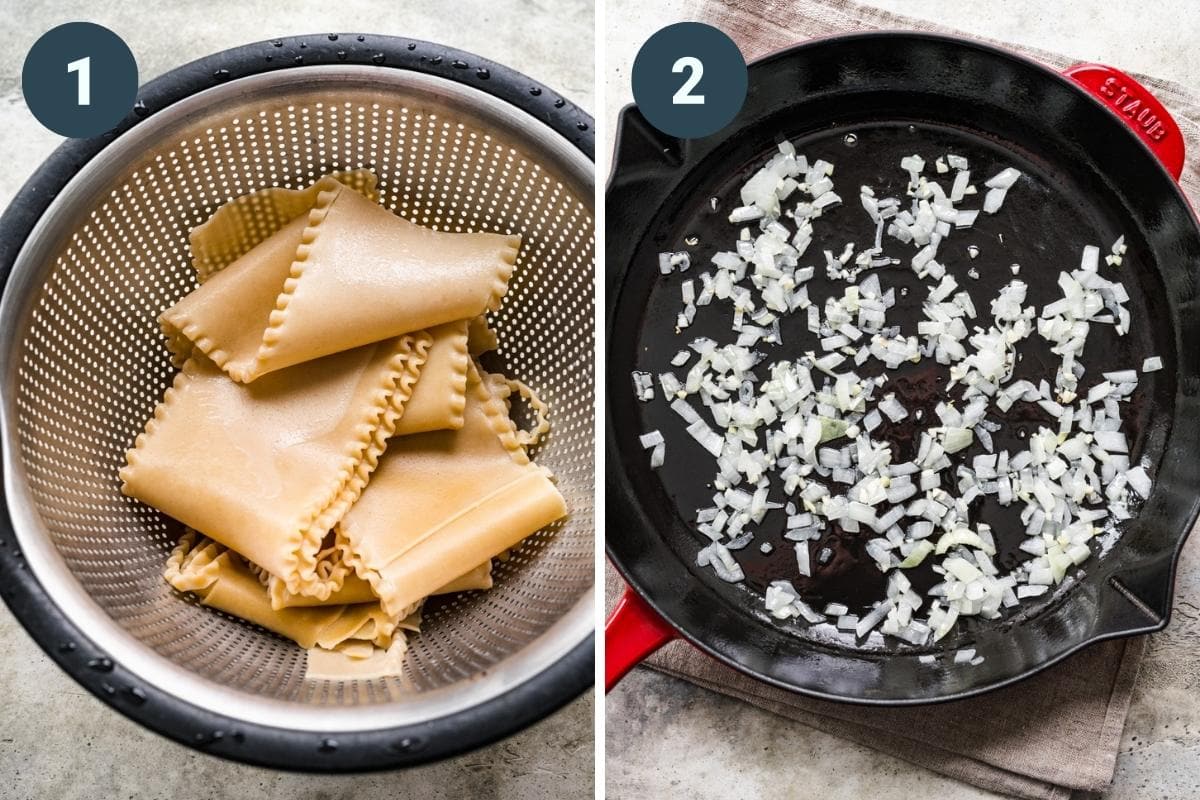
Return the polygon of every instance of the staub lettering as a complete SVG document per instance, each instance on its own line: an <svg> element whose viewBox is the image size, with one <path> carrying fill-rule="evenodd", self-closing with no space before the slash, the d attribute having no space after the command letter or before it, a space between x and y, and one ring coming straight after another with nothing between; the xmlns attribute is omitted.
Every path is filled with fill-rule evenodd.
<svg viewBox="0 0 1200 800"><path fill-rule="evenodd" d="M1127 87L1114 77L1109 77L1099 86L1099 93L1110 101L1114 108L1123 115L1130 119L1154 142L1160 142L1166 137L1167 129L1154 111L1143 103L1141 99L1133 96Z"/></svg>

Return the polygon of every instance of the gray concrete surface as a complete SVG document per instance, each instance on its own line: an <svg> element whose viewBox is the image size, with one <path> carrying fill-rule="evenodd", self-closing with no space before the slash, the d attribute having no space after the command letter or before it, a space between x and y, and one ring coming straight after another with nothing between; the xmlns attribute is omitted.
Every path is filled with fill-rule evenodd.
<svg viewBox="0 0 1200 800"><path fill-rule="evenodd" d="M538 725L494 746L421 769L364 776L301 776L236 765L178 746L133 724L84 692L51 663L0 605L0 734L0 800L243 800L250 797L325 800L391 798L495 798L525 800L592 797L594 784L593 697L585 696ZM509 65L552 86L587 110L595 110L592 2L585 0L533 3L518 0L466 0L451 5L433 0L291 0L285 3L239 0L152 3L123 0L24 2L0 2L0 29L5 30L6 44L0 51L0 202L2 208L37 165L61 141L36 123L21 100L19 77L23 56L41 33L62 22L83 19L106 25L124 37L137 57L143 81L190 60L230 46L276 36L334 31L365 31L427 39L453 45Z"/></svg>
<svg viewBox="0 0 1200 800"><path fill-rule="evenodd" d="M646 797L726 798L735 796L833 800L906 800L929 797L981 800L995 795L645 669L637 669L606 700L606 789L611 800ZM1149 73L1200 88L1200 52L1192 43L1200 30L1200 6L1188 0L1164 0L1158 3L1019 0L878 0L874 4L895 12L922 17L966 30L1109 63L1126 70ZM1193 540L1181 563L1172 626L1152 638L1125 729L1114 783L1103 800L1179 800L1200 796L1200 566L1200 541ZM630 97L628 69L642 40L670 22L696 18L697 0L608 0L605 114L610 123Z"/></svg>

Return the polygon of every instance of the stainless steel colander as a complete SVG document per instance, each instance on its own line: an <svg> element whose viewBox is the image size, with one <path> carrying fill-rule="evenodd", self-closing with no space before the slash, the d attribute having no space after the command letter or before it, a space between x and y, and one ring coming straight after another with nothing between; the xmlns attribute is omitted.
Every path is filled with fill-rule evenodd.
<svg viewBox="0 0 1200 800"><path fill-rule="evenodd" d="M83 684L125 713L179 740L242 760L297 768L354 769L395 765L441 756L495 738L547 713L591 684L594 573L593 172L590 118L536 83L493 63L439 46L387 37L321 36L241 47L182 68L144 87L138 107L115 136L64 145L26 186L0 224L0 264L5 276L0 335L5 492L12 529L0 531L0 593L46 651ZM525 241L504 306L493 318L503 370L537 388L551 407L554 430L535 457L556 473L570 518L535 535L495 570L496 588L432 603L399 678L346 682L306 681L303 652L291 642L188 601L171 590L160 577L166 556L181 531L176 523L120 493L117 469L173 374L155 318L196 284L186 245L189 231L232 197L270 186L302 187L327 172L356 168L375 170L386 206L417 223L444 230L521 232Z"/></svg>

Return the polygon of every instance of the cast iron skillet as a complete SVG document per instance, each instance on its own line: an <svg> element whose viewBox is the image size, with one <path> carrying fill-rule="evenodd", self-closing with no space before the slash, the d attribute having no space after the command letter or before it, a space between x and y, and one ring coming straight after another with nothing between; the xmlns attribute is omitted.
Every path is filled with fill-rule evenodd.
<svg viewBox="0 0 1200 800"><path fill-rule="evenodd" d="M1200 228L1176 182L1183 163L1182 136L1164 108L1130 77L1107 67L1083 64L1062 75L1012 53L960 38L887 31L823 39L782 51L751 64L747 103L729 127L706 139L679 141L653 130L634 106L624 109L607 200L607 546L609 557L630 586L607 626L607 675L610 688L631 666L667 641L681 636L719 660L772 685L818 697L872 704L905 705L966 697L1019 680L1096 641L1162 629L1169 618L1176 558L1197 515L1200 366L1195 274L1200 261ZM694 509L708 504L711 458L692 442L664 402L637 403L631 389L630 371L662 372L674 352L696 337L729 330L728 312L710 305L681 336L673 332L682 277L693 277L734 234L725 218L741 185L785 135L801 153L836 163L835 182L846 203L820 230L839 245L866 236L855 197L862 183L904 190L899 158L914 151L931 157L949 151L968 155L976 182L1011 164L1027 175L998 214L948 239L939 253L962 285L971 285L977 304L1012 277L1010 264L1024 262L1019 276L1030 285L1030 301L1043 305L1060 271L1077 268L1084 244L1108 245L1123 233L1130 248L1119 275L1129 291L1135 331L1121 339L1095 325L1083 361L1112 369L1140 366L1142 357L1161 355L1166 369L1144 376L1128 414L1133 456L1157 465L1153 494L1108 552L1083 564L1056 590L995 622L969 619L935 646L913 648L770 619L762 609L762 588L771 578L798 578L791 549L777 546L772 557L758 553L767 530L739 556L748 577L744 585L727 585L694 563L703 536L694 530ZM833 531L824 540L837 555L800 589L814 599L855 601L882 594L882 575L862 557L862 540ZM917 368L901 377L906 405L932 405L942 396L934 378ZM992 508L1001 565L1021 559L1014 507L1009 515ZM637 436L659 428L668 440L666 466L652 472ZM692 274L661 277L656 267L657 252L690 249ZM1053 363L1036 349L1018 368L1018 377L1053 376ZM926 291L911 291L892 313L909 324ZM1018 437L1039 419L1013 414L1005 422L1004 436ZM881 272L885 286L918 287L910 270ZM984 661L954 664L952 653L971 646ZM979 245L979 258L966 257L967 244ZM893 430L893 439L903 447L905 430ZM1082 385L1099 380L1094 366ZM916 587L932 576L915 574ZM826 294L815 280L815 299Z"/></svg>

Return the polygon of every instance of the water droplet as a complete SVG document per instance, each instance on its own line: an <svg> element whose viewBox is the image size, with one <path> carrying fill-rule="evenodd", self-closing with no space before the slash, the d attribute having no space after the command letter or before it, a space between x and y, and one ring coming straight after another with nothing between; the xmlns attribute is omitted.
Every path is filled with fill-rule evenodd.
<svg viewBox="0 0 1200 800"><path fill-rule="evenodd" d="M688 236L684 240L685 244L693 247L698 245L700 241L699 237L693 234Z"/></svg>
<svg viewBox="0 0 1200 800"><path fill-rule="evenodd" d="M303 42L303 41L299 43L299 48L304 49L308 48L306 42Z"/></svg>
<svg viewBox="0 0 1200 800"><path fill-rule="evenodd" d="M268 63L273 61L273 56L268 54L265 58L265 59Z"/></svg>
<svg viewBox="0 0 1200 800"><path fill-rule="evenodd" d="M276 39L271 42L273 46L279 48L283 46L283 43L281 39Z"/></svg>
<svg viewBox="0 0 1200 800"><path fill-rule="evenodd" d="M223 82L229 80L230 76L230 72L226 69L217 69L213 74L213 78L219 82Z"/></svg>
<svg viewBox="0 0 1200 800"><path fill-rule="evenodd" d="M580 121L576 124L577 130L584 131L588 130L589 125L585 122Z"/></svg>
<svg viewBox="0 0 1200 800"><path fill-rule="evenodd" d="M304 55L298 55L293 59L294 63L299 65L304 63Z"/></svg>
<svg viewBox="0 0 1200 800"><path fill-rule="evenodd" d="M337 41L338 39L338 34L334 33L329 33L328 36L329 41Z"/></svg>
<svg viewBox="0 0 1200 800"><path fill-rule="evenodd" d="M414 43L409 43L406 48L410 51L415 51L417 47L418 46Z"/></svg>
<svg viewBox="0 0 1200 800"><path fill-rule="evenodd" d="M907 129L909 133L916 133L917 129L915 125L911 124L907 126Z"/></svg>
<svg viewBox="0 0 1200 800"><path fill-rule="evenodd" d="M460 60L455 59L451 64L455 69L466 69L468 66L467 62Z"/></svg>
<svg viewBox="0 0 1200 800"><path fill-rule="evenodd" d="M339 50L336 55L339 60L346 60L347 55L345 50Z"/></svg>
<svg viewBox="0 0 1200 800"><path fill-rule="evenodd" d="M557 98L554 102L554 108L562 108L565 106L566 102L563 98Z"/></svg>
<svg viewBox="0 0 1200 800"><path fill-rule="evenodd" d="M60 644L58 648L60 652L72 652L76 650L76 643L69 641L67 641Z"/></svg>
<svg viewBox="0 0 1200 800"><path fill-rule="evenodd" d="M376 64L383 64L385 61L385 53L379 52L372 56L372 62Z"/></svg>
<svg viewBox="0 0 1200 800"><path fill-rule="evenodd" d="M405 737L398 740L391 745L392 749L399 752L412 753L422 751L426 745L425 740L417 737Z"/></svg>
<svg viewBox="0 0 1200 800"><path fill-rule="evenodd" d="M139 100L133 105L133 110L136 115L145 118L149 113L148 108L144 102Z"/></svg>
<svg viewBox="0 0 1200 800"><path fill-rule="evenodd" d="M477 77L482 80L490 79L490 71L486 68L481 68L476 71Z"/></svg>
<svg viewBox="0 0 1200 800"><path fill-rule="evenodd" d="M337 750L338 746L337 740L332 738L324 738L319 745L319 751L326 753L331 753Z"/></svg>
<svg viewBox="0 0 1200 800"><path fill-rule="evenodd" d="M106 682L101 682L101 689L104 693L106 695L111 697L115 695L116 691L115 687L110 684Z"/></svg>
<svg viewBox="0 0 1200 800"><path fill-rule="evenodd" d="M87 662L87 666L92 669L99 672L111 672L114 668L114 664L110 658L104 656L93 658Z"/></svg>
<svg viewBox="0 0 1200 800"><path fill-rule="evenodd" d="M843 144L848 147L853 147L857 145L858 139L856 134L851 132L844 135L843 140Z"/></svg>
<svg viewBox="0 0 1200 800"><path fill-rule="evenodd" d="M225 733L221 730L216 730L209 732L199 732L195 734L193 738L195 743L200 746L209 746L223 740Z"/></svg>
<svg viewBox="0 0 1200 800"><path fill-rule="evenodd" d="M531 87L528 92L533 96L540 96L542 93L542 89L538 87Z"/></svg>
<svg viewBox="0 0 1200 800"><path fill-rule="evenodd" d="M442 63L443 58L440 56L435 56L430 59L430 63L434 65L438 65Z"/></svg>
<svg viewBox="0 0 1200 800"><path fill-rule="evenodd" d="M138 687L126 687L125 693L129 696L130 701L136 705L143 705L148 699L145 691Z"/></svg>
<svg viewBox="0 0 1200 800"><path fill-rule="evenodd" d="M365 40L365 35L360 35L356 36L357 41L362 42L366 41Z"/></svg>

